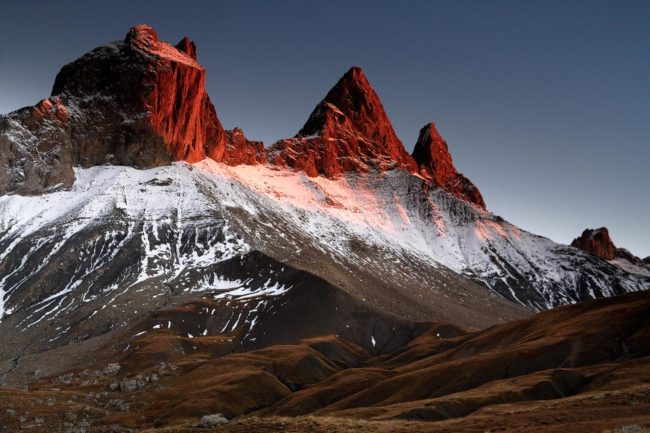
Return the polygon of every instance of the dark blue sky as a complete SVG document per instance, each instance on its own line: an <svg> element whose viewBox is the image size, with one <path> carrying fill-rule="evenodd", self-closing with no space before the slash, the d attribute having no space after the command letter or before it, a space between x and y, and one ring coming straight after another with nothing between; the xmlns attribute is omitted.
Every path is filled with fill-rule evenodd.
<svg viewBox="0 0 650 433"><path fill-rule="evenodd" d="M0 113L5 113L47 97L59 67L106 41L121 39L134 23L147 23L155 27L162 39L175 43L186 35L197 42L199 59L208 71L208 90L225 127L241 126L249 137L269 142L296 134L315 105L351 64L363 67L406 147L412 150L419 128L433 119L448 142L458 168L481 188L489 209L528 230L567 244L586 227L608 226L615 242L644 257L650 253L650 1L412 1L242 1L45 1L3 0L0 10Z"/></svg>

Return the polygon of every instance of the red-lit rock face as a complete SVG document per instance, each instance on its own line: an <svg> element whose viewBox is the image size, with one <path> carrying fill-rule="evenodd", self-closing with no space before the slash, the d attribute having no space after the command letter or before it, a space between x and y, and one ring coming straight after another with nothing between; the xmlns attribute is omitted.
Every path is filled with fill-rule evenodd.
<svg viewBox="0 0 650 433"><path fill-rule="evenodd" d="M159 40L155 31L146 25L139 25L130 30L124 41L98 48L63 68L57 76L52 95L57 95L65 102L77 104L77 99L84 98L85 106L79 106L81 113L78 128L72 128L75 162L86 167L107 162L146 167L154 166L177 160L195 162L205 158L207 153L219 157L225 152L225 134L205 88L205 71L196 60L196 46L185 37L176 48Z"/></svg>
<svg viewBox="0 0 650 433"><path fill-rule="evenodd" d="M597 256L605 260L613 260L616 256L616 249L609 235L607 228L603 227L598 229L588 229L584 230L581 236L572 241L571 245Z"/></svg>
<svg viewBox="0 0 650 433"><path fill-rule="evenodd" d="M198 63L195 43L184 37L175 47L160 40L151 26L139 25L131 28L124 40L101 46L62 68L56 78L51 97L5 120L0 131L8 149L19 149L14 142L21 124L34 133L30 140L35 154L25 158L15 152L0 155L0 165L17 159L27 164L42 159L39 153L56 146L58 154L37 165L41 167L57 166L43 177L51 180L41 182L24 180L22 167L0 191L18 190L30 193L38 193L56 181L63 186L71 185L74 177L71 165L86 167L104 164L130 165L139 168L153 167L180 160L195 162L207 157L231 165L264 163L268 160L272 163L303 171L309 175L335 178L346 172L364 173L371 170L385 171L397 168L421 174L431 183L446 189L461 198L485 208L479 190L454 168L446 145L432 126L422 133L413 158L398 139L379 99L360 68L353 67L341 78L312 113L304 126L295 137L276 142L267 154L262 143L248 140L240 129L225 132L205 88L205 69Z"/></svg>
<svg viewBox="0 0 650 433"><path fill-rule="evenodd" d="M448 150L447 144L437 131L434 123L429 123L420 130L419 136L413 151L413 157L417 164L421 176L458 197L485 209L485 204L481 194L477 187L454 167L451 155Z"/></svg>
<svg viewBox="0 0 650 433"><path fill-rule="evenodd" d="M73 165L85 167L106 164L130 165L139 168L154 167L181 160L195 162L208 156L218 161L233 165L266 162L263 143L247 140L239 129L229 132L227 138L205 88L205 69L197 62L196 45L187 38L182 39L175 47L158 39L156 32L145 24L131 28L124 40L101 46L62 68L55 80L51 97L31 107L0 117L0 170L6 175L0 181L0 193L17 192L24 194L38 194L51 189L70 187L74 181Z"/></svg>
<svg viewBox="0 0 650 433"><path fill-rule="evenodd" d="M265 148L261 141L251 141L246 138L243 132L240 128L233 128L235 129L226 131L226 149L220 161L231 166L243 164L252 165L266 162Z"/></svg>
<svg viewBox="0 0 650 433"><path fill-rule="evenodd" d="M192 58L192 59L197 60L197 51L195 43L185 36L175 47L180 51L183 52Z"/></svg>
<svg viewBox="0 0 650 433"><path fill-rule="evenodd" d="M44 99L34 106L30 108L30 114L32 119L39 122L47 118L55 120L62 124L66 123L69 117L68 111L58 98L53 98L49 99Z"/></svg>
<svg viewBox="0 0 650 433"><path fill-rule="evenodd" d="M303 171L311 176L324 175L332 179L347 171L365 172L372 168L387 170L398 167L414 172L418 171L415 163L397 137L378 97L368 82L361 69L354 67L349 70L330 91L325 98L315 109L304 126L296 137L279 141L273 145L269 155L270 162Z"/></svg>

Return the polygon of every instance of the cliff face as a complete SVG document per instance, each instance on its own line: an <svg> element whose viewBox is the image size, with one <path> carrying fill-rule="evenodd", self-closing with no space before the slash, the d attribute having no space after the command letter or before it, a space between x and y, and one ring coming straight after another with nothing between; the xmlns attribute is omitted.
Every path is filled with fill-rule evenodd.
<svg viewBox="0 0 650 433"><path fill-rule="evenodd" d="M64 67L56 77L52 94L60 98L63 102L75 108L74 124L70 132L73 143L73 158L75 163L84 166L113 163L145 168L180 160L195 162L205 158L207 153L220 157L225 149L225 134L205 88L205 71L197 61L195 45L186 38L175 47L159 40L154 30L143 24L131 29L123 41L99 47Z"/></svg>
<svg viewBox="0 0 650 433"><path fill-rule="evenodd" d="M421 129L412 155L418 167L420 175L433 183L437 186L446 190L459 198L472 203L485 210L485 203L479 189L468 179L456 170L446 142L439 134L434 123L429 123Z"/></svg>
<svg viewBox="0 0 650 433"><path fill-rule="evenodd" d="M269 160L277 164L303 171L310 176L324 175L329 178L335 178L346 172L366 172L372 168L387 170L399 167L411 172L416 172L416 164L397 137L378 97L360 68L352 67L336 84L316 107L303 127L294 138L281 140L271 147Z"/></svg>
<svg viewBox="0 0 650 433"><path fill-rule="evenodd" d="M251 141L246 138L242 129L238 128L226 131L226 149L220 161L226 164L231 165L245 164L250 165L266 163L266 154L263 142L259 141Z"/></svg>
<svg viewBox="0 0 650 433"><path fill-rule="evenodd" d="M399 169L423 176L426 187L434 185L485 210L485 204L479 190L465 177L456 171L446 144L432 124L423 127L412 157L406 150L396 134L376 93L359 67L353 67L343 76L316 107L295 137L278 141L266 152L263 143L247 139L240 128L225 132L205 88L206 70L198 63L196 44L184 37L175 47L161 40L150 26L139 25L130 29L125 39L98 47L62 68L56 77L51 97L38 104L0 118L0 166L7 174L0 182L0 193L39 194L56 188L69 188L74 182L73 166L86 167L107 164L126 165L138 168L150 168L176 161L197 162L207 157L229 165L269 163L305 172L309 176L323 176L333 179L348 173L361 173Z"/></svg>
<svg viewBox="0 0 650 433"><path fill-rule="evenodd" d="M62 68L56 77L51 97L34 106L0 117L0 167L6 175L0 179L0 193L38 194L54 189L70 187L75 182L73 166L86 167L107 164L129 165L138 168L150 168L176 161L197 162L207 157L232 165L265 161L263 144L246 140L241 131L226 134L205 89L206 70L198 63L196 44L184 37L175 47L160 40L151 26L139 25L132 28L123 40L98 47Z"/></svg>

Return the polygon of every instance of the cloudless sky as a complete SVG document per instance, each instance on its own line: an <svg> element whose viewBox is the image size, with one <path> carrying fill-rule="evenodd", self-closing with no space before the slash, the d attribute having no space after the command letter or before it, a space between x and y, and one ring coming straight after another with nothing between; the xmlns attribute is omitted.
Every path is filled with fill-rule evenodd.
<svg viewBox="0 0 650 433"><path fill-rule="evenodd" d="M521 227L567 244L587 227L608 226L615 243L641 256L650 256L650 1L470 0L451 1L358 1L350 0L306 1L48 1L2 0L0 10L0 113L5 113L47 97L59 68L97 45L123 38L132 24L147 23L157 29L160 38L176 44L185 34L197 43L199 60L208 70L207 87L224 127L241 126L249 137L267 143L295 134L327 91L351 65L361 66L379 95L396 130L407 148L411 151L420 127L433 119L448 143L457 167L480 187L489 209Z"/></svg>

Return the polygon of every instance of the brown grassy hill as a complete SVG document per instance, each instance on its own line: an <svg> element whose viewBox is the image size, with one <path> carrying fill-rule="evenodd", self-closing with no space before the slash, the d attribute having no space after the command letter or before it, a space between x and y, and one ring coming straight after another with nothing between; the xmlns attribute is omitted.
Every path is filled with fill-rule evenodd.
<svg viewBox="0 0 650 433"><path fill-rule="evenodd" d="M29 390L1 389L0 404L13 412L0 412L0 424L11 430L33 425L44 431L57 431L85 424L86 431L126 431L133 428L172 432L193 431L201 415L219 412L234 420L214 431L233 432L362 432L475 432L494 431L585 432L641 432L650 422L650 294L636 293L552 310L529 318L473 332L445 323L433 323L395 349L381 354L338 334L303 339L296 342L225 354L214 348L225 346L233 336L182 338L167 330L128 338L118 344L134 344L139 349L111 355L122 367L116 372L91 368L37 381ZM145 356L154 346L179 348L175 357L165 360ZM134 389L120 389L123 382L135 380ZM333 324L342 318L332 315Z"/></svg>

